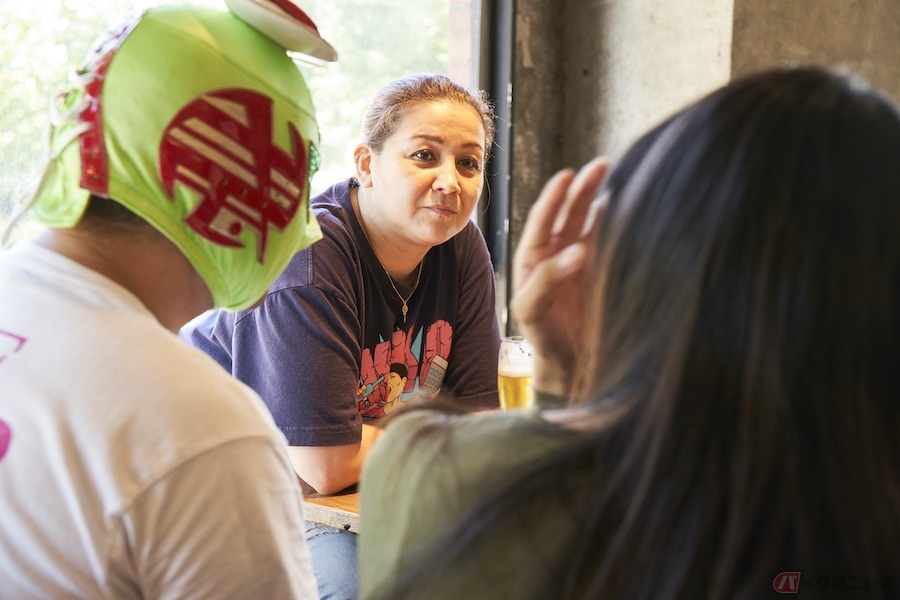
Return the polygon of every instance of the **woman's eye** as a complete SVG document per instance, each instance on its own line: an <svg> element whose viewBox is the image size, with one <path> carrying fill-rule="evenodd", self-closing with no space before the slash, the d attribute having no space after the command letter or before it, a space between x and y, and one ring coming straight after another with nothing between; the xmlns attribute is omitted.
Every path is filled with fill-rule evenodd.
<svg viewBox="0 0 900 600"><path fill-rule="evenodd" d="M480 163L478 160L471 158L467 158L460 161L460 165L464 168L476 171L480 171L481 167Z"/></svg>
<svg viewBox="0 0 900 600"><path fill-rule="evenodd" d="M412 156L418 159L423 160L431 160L435 157L430 151L426 150L420 150L415 152L414 152Z"/></svg>

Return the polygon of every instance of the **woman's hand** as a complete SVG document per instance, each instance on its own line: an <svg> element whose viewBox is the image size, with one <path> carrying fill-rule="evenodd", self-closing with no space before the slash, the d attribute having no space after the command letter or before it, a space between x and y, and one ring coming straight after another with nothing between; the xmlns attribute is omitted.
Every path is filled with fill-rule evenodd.
<svg viewBox="0 0 900 600"><path fill-rule="evenodd" d="M601 157L587 164L576 174L571 170L561 171L548 181L535 204L531 208L513 259L513 293L511 309L523 335L534 344L536 351L534 386L539 390L565 396L569 395L572 378L580 354L585 318L586 266L595 244L596 230L603 203L597 196L607 172L608 162Z"/></svg>

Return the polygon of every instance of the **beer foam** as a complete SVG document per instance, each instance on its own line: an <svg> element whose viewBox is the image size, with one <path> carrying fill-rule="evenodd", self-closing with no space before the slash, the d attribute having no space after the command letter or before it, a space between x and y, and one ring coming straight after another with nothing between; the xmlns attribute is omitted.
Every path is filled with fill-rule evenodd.
<svg viewBox="0 0 900 600"><path fill-rule="evenodd" d="M498 368L498 374L503 376L512 377L528 377L532 376L533 370L530 360L526 359L523 361L505 364Z"/></svg>

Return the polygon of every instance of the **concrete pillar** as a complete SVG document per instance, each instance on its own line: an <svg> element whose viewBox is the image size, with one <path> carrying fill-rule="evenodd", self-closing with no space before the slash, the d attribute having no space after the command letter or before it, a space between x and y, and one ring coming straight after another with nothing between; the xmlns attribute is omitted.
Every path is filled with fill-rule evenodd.
<svg viewBox="0 0 900 600"><path fill-rule="evenodd" d="M847 67L900 99L900 0L516 0L515 17L509 229L510 252L514 251L529 208L547 179L560 168L577 167L600 153L615 157L641 133L694 99L744 73L786 63L812 63Z"/></svg>
<svg viewBox="0 0 900 600"><path fill-rule="evenodd" d="M529 209L544 183L559 169L580 166L598 154L615 155L650 125L700 94L728 80L730 64L731 0L547 0L516 0L513 81L512 134L509 227L510 251L514 250Z"/></svg>

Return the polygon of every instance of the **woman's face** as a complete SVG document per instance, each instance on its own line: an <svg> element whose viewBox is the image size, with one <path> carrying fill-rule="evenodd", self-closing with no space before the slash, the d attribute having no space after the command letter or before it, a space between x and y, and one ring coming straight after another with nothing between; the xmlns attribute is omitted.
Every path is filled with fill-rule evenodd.
<svg viewBox="0 0 900 600"><path fill-rule="evenodd" d="M479 114L471 106L447 101L417 104L408 110L395 131L385 142L381 154L374 154L367 150L368 158L360 163L368 166L367 173L359 179L373 200L368 208L367 224L379 228L381 235L394 238L399 245L423 250L445 242L462 230L470 218L480 196L483 186L485 131Z"/></svg>

